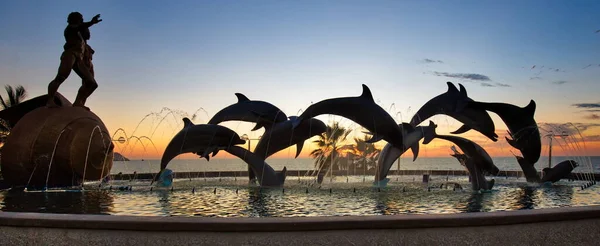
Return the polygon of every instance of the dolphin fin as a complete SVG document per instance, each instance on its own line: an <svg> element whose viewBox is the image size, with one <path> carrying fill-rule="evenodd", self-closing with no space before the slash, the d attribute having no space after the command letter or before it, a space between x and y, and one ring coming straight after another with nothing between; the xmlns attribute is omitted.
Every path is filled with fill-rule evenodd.
<svg viewBox="0 0 600 246"><path fill-rule="evenodd" d="M183 128L188 128L186 127L192 126L194 125L189 118L185 117L181 120L183 120L184 126Z"/></svg>
<svg viewBox="0 0 600 246"><path fill-rule="evenodd" d="M419 151L419 142L417 141L411 146L411 150L413 154L413 162L417 159Z"/></svg>
<svg viewBox="0 0 600 246"><path fill-rule="evenodd" d="M530 103L526 106L523 108L527 113L533 117L535 113L536 108L536 104L534 100L530 100Z"/></svg>
<svg viewBox="0 0 600 246"><path fill-rule="evenodd" d="M383 135L379 135L375 134L377 135L373 135L373 137L368 140L364 141L367 143L375 143L383 139Z"/></svg>
<svg viewBox="0 0 600 246"><path fill-rule="evenodd" d="M260 123L256 123L256 126L255 124L254 128L251 129L251 131L255 131L258 130L264 126Z"/></svg>
<svg viewBox="0 0 600 246"><path fill-rule="evenodd" d="M466 98L467 96L468 98L467 93L467 92L465 88L462 84L459 83L459 88L460 88L459 92L461 96Z"/></svg>
<svg viewBox="0 0 600 246"><path fill-rule="evenodd" d="M460 128L452 132L449 133L454 134L461 134L466 132L472 129L472 128L467 125L462 125Z"/></svg>
<svg viewBox="0 0 600 246"><path fill-rule="evenodd" d="M362 84L363 91L360 97L371 101L374 102L374 100L371 92L369 88L364 84Z"/></svg>
<svg viewBox="0 0 600 246"><path fill-rule="evenodd" d="M367 131L363 131L361 132L367 135L376 135L372 133L373 132Z"/></svg>
<svg viewBox="0 0 600 246"><path fill-rule="evenodd" d="M505 138L509 145L513 147L513 148L520 149L518 146L517 142L513 139L508 139L510 138L506 137Z"/></svg>
<svg viewBox="0 0 600 246"><path fill-rule="evenodd" d="M459 91L456 87L452 82L448 81L449 82L446 82L448 86L448 91L446 92L451 93L459 93Z"/></svg>
<svg viewBox="0 0 600 246"><path fill-rule="evenodd" d="M295 158L297 158L301 152L303 147L304 141L302 141L297 144L296 145L296 153Z"/></svg>
<svg viewBox="0 0 600 246"><path fill-rule="evenodd" d="M430 121L429 127L430 125L431 129L430 131L425 131L424 134L423 140L423 144L427 144L431 142L433 139L437 137L437 135L435 129L438 126L432 121Z"/></svg>
<svg viewBox="0 0 600 246"><path fill-rule="evenodd" d="M210 161L210 154L209 156L208 154L203 157L208 161Z"/></svg>
<svg viewBox="0 0 600 246"><path fill-rule="evenodd" d="M241 93L235 93L235 94L238 99L238 104L239 102L250 101L250 99L249 99L244 95Z"/></svg>
<svg viewBox="0 0 600 246"><path fill-rule="evenodd" d="M213 151L212 156L213 157L217 155L220 150L219 149L215 149L217 150Z"/></svg>

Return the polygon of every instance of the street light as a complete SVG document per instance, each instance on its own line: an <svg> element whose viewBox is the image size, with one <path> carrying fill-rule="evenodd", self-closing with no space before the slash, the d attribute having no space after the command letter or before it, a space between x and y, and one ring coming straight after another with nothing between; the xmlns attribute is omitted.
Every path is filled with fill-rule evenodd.
<svg viewBox="0 0 600 246"><path fill-rule="evenodd" d="M552 133L552 132L544 136L549 138L549 151L548 164L548 168L552 168L551 164L552 152L552 144L554 137L566 137L570 136L563 131L562 134L556 134Z"/></svg>

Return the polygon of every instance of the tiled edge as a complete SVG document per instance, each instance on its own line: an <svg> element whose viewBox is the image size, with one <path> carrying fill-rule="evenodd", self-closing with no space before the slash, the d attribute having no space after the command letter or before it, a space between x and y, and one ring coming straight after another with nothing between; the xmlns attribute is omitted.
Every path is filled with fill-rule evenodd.
<svg viewBox="0 0 600 246"><path fill-rule="evenodd" d="M60 228L81 229L112 230L157 231L200 231L223 232L251 232L341 230L366 229L398 229L421 228L485 226L532 223L600 218L600 206L586 206L580 207L555 208L509 211L450 214L363 216L304 217L284 218L222 218L188 217L134 216L62 214L34 213L0 212L0 226Z"/></svg>

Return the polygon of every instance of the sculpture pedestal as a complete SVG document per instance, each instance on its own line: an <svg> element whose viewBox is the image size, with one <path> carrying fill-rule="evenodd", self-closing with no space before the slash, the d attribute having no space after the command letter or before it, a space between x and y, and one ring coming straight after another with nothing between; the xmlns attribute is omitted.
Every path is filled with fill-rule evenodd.
<svg viewBox="0 0 600 246"><path fill-rule="evenodd" d="M66 107L52 108L40 107L24 115L12 129L1 151L1 162L2 174L6 182L13 186L25 186L29 188L60 187L79 185L85 180L99 180L108 175L112 167L114 145L106 127L97 115L80 107L64 106Z"/></svg>

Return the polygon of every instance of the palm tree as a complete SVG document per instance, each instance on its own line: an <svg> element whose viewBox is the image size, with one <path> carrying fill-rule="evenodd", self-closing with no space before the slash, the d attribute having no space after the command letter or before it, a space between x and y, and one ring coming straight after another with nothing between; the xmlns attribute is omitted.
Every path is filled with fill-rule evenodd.
<svg viewBox="0 0 600 246"><path fill-rule="evenodd" d="M5 85L5 89L7 93L7 97L6 99L0 95L0 109L6 109L16 105L22 102L27 97L27 93L24 87L20 85L14 88L10 85ZM10 132L10 126L2 119L0 119L0 150L7 137Z"/></svg>
<svg viewBox="0 0 600 246"><path fill-rule="evenodd" d="M375 144L366 142L369 138L366 134L362 139L358 138L354 138L355 144L352 145L352 150L348 153L354 161L354 165L355 171L357 167L358 168L366 170L376 169L377 162L381 149L377 148Z"/></svg>
<svg viewBox="0 0 600 246"><path fill-rule="evenodd" d="M6 109L10 107L14 106L22 102L27 96L27 92L24 87L20 85L15 88L14 88L10 85L5 85L5 89L7 93L7 99L3 98L0 94L0 106L2 109Z"/></svg>
<svg viewBox="0 0 600 246"><path fill-rule="evenodd" d="M315 167L318 173L318 183L321 183L323 175L320 171L327 170L328 173L331 169L331 168L339 163L339 158L344 150L351 148L347 145L341 145L341 143L345 141L352 130L343 127L339 125L339 122L334 122L333 124L327 127L326 132L320 135L318 139L312 142L317 144L317 149L313 150L309 155L315 159Z"/></svg>

